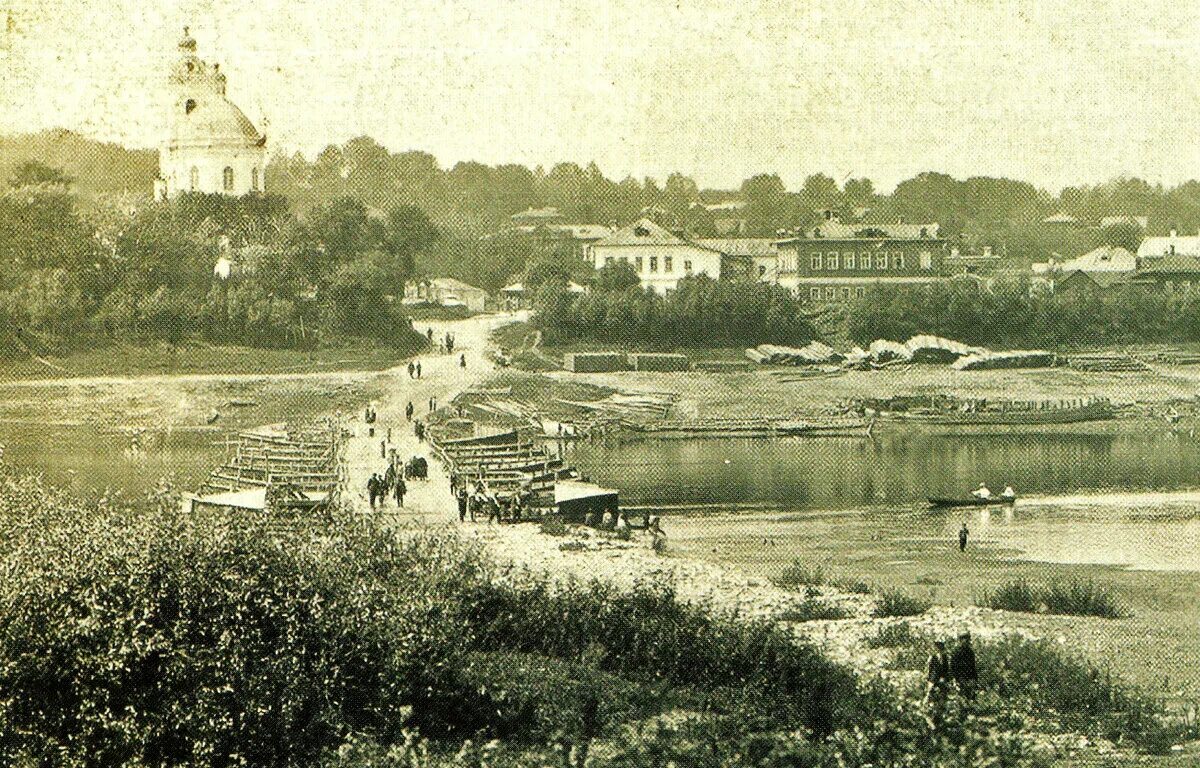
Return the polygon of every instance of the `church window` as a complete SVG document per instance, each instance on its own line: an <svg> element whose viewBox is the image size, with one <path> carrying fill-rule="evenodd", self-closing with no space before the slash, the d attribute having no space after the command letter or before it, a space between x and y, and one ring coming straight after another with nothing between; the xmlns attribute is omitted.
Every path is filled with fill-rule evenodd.
<svg viewBox="0 0 1200 768"><path fill-rule="evenodd" d="M193 166L190 170L189 175L189 187L190 191L196 191L199 186L199 172L197 167Z"/></svg>
<svg viewBox="0 0 1200 768"><path fill-rule="evenodd" d="M232 167L226 167L223 172L223 186L225 191L232 191L234 187L234 173Z"/></svg>
<svg viewBox="0 0 1200 768"><path fill-rule="evenodd" d="M197 105L196 101L193 99L186 99L184 106L185 114L189 114L194 111Z"/></svg>

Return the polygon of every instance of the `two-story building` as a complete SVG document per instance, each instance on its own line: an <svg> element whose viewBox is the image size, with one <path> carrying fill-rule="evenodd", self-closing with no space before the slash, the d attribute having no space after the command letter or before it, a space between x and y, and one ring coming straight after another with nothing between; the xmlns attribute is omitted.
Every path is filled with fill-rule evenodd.
<svg viewBox="0 0 1200 768"><path fill-rule="evenodd" d="M938 224L844 224L834 221L828 221L798 237L777 241L776 283L788 288L797 296L814 301L845 301L864 297L870 287L882 285L926 285L945 280L946 241L938 236Z"/></svg>
<svg viewBox="0 0 1200 768"><path fill-rule="evenodd" d="M597 270L617 261L626 262L633 267L643 286L663 295L677 289L679 281L688 276L705 275L717 280L735 271L729 258L717 248L709 247L675 234L647 218L643 218L589 245L584 252Z"/></svg>

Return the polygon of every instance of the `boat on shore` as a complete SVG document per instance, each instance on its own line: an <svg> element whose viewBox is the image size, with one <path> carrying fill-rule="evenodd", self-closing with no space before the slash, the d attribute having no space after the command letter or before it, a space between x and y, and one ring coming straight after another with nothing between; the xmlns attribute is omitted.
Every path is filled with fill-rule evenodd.
<svg viewBox="0 0 1200 768"><path fill-rule="evenodd" d="M1011 506L1017 501L1017 496L994 496L983 498L973 496L965 498L933 497L926 498L930 508L940 509L966 507Z"/></svg>
<svg viewBox="0 0 1200 768"><path fill-rule="evenodd" d="M948 409L925 409L887 414L893 419L905 422L948 425L1035 425L1068 424L1113 419L1116 411L1108 399L1095 399L1089 401L1060 403L1056 402L1014 402L988 403L984 401L968 403L964 406Z"/></svg>

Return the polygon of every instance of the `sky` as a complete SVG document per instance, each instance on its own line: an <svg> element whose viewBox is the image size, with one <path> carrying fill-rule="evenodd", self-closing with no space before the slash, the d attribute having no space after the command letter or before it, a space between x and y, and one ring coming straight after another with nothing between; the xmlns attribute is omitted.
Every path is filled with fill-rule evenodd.
<svg viewBox="0 0 1200 768"><path fill-rule="evenodd" d="M60 127L135 147L158 146L166 73L185 23L199 42L199 55L227 72L229 96L264 130L274 151L314 153L364 133L391 149L430 151L446 168L462 160L549 167L558 161L595 162L612 178L690 174L702 187L735 188L751 174L775 171L795 190L810 173L823 172L839 180L867 175L882 191L922 171L1012 177L1055 191L1066 185L1098 183L1124 174L1171 185L1200 176L1200 13L1178 0L1035 0L806 0L794 2L707 0L547 0L515 2L492 0L0 0L0 133L18 133Z"/></svg>

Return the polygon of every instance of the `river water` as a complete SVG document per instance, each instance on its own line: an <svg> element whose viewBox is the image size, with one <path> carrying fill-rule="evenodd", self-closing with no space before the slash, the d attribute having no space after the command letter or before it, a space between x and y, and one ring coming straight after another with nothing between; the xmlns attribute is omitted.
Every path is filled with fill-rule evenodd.
<svg viewBox="0 0 1200 768"><path fill-rule="evenodd" d="M662 506L670 514L696 514L699 508L781 511L761 527L779 535L802 535L815 511L848 510L833 535L859 536L863 527L885 530L888 536L949 541L965 521L974 540L1011 553L1014 558L1053 563L1109 565L1138 570L1200 571L1200 440L1164 432L1123 434L952 435L915 432L887 432L873 439L698 440L579 444L567 448L568 457L596 482L620 489L624 505ZM963 496L982 481L997 491L1011 484L1021 497L1014 509L925 511L926 496Z"/></svg>

